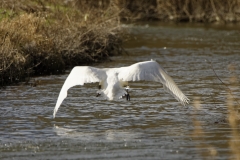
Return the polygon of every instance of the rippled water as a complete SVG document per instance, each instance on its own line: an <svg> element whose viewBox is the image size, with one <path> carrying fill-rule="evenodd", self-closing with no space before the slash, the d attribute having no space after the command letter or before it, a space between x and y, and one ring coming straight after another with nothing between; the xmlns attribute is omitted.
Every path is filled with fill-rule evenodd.
<svg viewBox="0 0 240 160"><path fill-rule="evenodd" d="M16 86L10 86L0 92L0 159L133 159L232 159L240 157L238 151L240 145L232 146L232 141L239 145L239 123L237 122L234 128L228 122L229 106L226 105L228 92L226 88L215 75L214 71L224 83L229 84L229 79L234 76L237 80L233 86L228 85L232 91L234 96L239 100L240 93L239 89L240 61L240 31L233 27L178 24L171 25L155 24L148 25L140 24L133 27L127 26L130 30L129 40L124 44L128 54L112 58L113 61L96 65L96 67L113 67L126 66L141 61L156 59L168 72L186 95L190 98L192 103L184 108L174 98L163 90L161 84L149 82L135 83L130 83L131 91L131 102L123 100L115 101L107 101L100 97L95 98L98 84L90 84L70 89L68 97L60 107L55 119L52 119L52 113L61 87L68 74L42 77L36 77L40 84L34 87L24 85ZM201 106L197 111L193 102L201 102ZM235 70L229 70L229 66L235 66Z"/></svg>

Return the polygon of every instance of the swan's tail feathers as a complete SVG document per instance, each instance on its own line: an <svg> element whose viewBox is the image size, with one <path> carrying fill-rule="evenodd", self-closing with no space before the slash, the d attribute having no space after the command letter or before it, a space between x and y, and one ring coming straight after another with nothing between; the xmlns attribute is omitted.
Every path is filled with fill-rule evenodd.
<svg viewBox="0 0 240 160"><path fill-rule="evenodd" d="M164 90L171 94L174 98L178 100L181 104L185 106L185 105L189 104L190 100L186 97L178 87L170 76L168 76L164 71L164 75L163 73L165 81L163 82L163 86Z"/></svg>

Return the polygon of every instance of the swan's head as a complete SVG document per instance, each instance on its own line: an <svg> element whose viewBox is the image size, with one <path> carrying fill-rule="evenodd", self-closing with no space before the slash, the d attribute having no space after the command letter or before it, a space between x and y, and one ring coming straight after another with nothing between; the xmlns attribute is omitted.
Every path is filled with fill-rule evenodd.
<svg viewBox="0 0 240 160"><path fill-rule="evenodd" d="M127 94L130 88L129 86L126 86L125 91L126 89Z"/></svg>

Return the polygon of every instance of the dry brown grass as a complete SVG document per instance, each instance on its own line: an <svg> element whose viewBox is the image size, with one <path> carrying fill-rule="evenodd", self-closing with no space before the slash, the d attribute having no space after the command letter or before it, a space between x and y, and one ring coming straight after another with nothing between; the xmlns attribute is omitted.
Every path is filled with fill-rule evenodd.
<svg viewBox="0 0 240 160"><path fill-rule="evenodd" d="M30 62L30 59L36 54L43 54L45 49L42 45L45 39L38 31L38 27L43 23L44 23L44 19L35 16L31 14L23 14L10 20L8 19L3 19L0 24L0 34L2 38L0 40L0 65L1 81L2 85L6 83L9 83L20 80L22 75L25 75L26 72L27 74L27 70L35 66L30 64L35 62Z"/></svg>
<svg viewBox="0 0 240 160"><path fill-rule="evenodd" d="M118 11L112 3L107 3L108 5L98 3L95 7L92 7L95 1L79 1L75 0L69 1L61 1L47 0L43 1L17 0L13 0L9 1L5 1L1 5L1 11L3 11L0 23L0 84L1 86L24 80L24 79L30 75L40 75L62 73L67 67L71 67L75 65L81 65L100 61L111 55L115 55L121 53L122 49L121 46L122 42L119 34L121 31L118 18Z"/></svg>
<svg viewBox="0 0 240 160"><path fill-rule="evenodd" d="M121 45L122 43L120 35L121 29L119 19L128 20L151 20L174 21L220 22L236 22L240 21L240 0L178 0L151 0L147 1L143 0L134 0L130 1L124 0L116 0L112 1L108 0L22 0L9 0L7 1L1 1L0 6L0 86L24 80L27 75L38 75L62 73L66 67L71 67L75 65L87 64L100 61L111 55L119 54L122 50Z"/></svg>
<svg viewBox="0 0 240 160"><path fill-rule="evenodd" d="M117 0L119 6L126 9L121 14L122 19L129 20L151 20L149 19L155 20L170 21L205 22L240 22L240 0L149 0L151 1L137 0L128 1L126 0Z"/></svg>

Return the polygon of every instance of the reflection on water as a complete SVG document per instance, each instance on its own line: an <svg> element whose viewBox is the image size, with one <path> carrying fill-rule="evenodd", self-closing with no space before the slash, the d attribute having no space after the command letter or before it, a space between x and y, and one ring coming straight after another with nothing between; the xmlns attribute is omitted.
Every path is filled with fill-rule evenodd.
<svg viewBox="0 0 240 160"><path fill-rule="evenodd" d="M68 74L42 77L35 77L40 83L35 87L23 85L15 86L10 86L0 92L0 153L0 159L57 159L189 159L239 159L239 140L239 106L229 93L228 89L221 83L214 73L208 61L211 61L214 69L219 78L230 88L235 98L239 100L240 51L239 44L240 36L239 30L232 28L231 29L181 24L169 25L152 24L147 26L140 25L130 28L131 35L125 45L128 55L113 57L113 61L97 65L97 67L115 67L126 66L141 61L156 59L174 79L181 89L191 100L191 104L184 107L171 96L164 91L159 83L144 82L140 83L130 83L132 97L130 103L124 100L108 101L101 97L95 97L98 84L89 84L85 86L78 86L70 89L68 97L64 101L59 110L56 118L52 120L52 113L61 87ZM230 65L234 65L235 69L231 69Z"/></svg>
<svg viewBox="0 0 240 160"><path fill-rule="evenodd" d="M140 137L140 133L133 132L120 130L107 130L103 132L83 132L79 130L66 128L62 127L54 126L54 129L53 129L56 134L62 138L71 138L71 139L75 138L79 140L87 141L91 141L95 139L96 139L97 136L99 140L107 142L126 141L124 142L130 141L139 137Z"/></svg>

